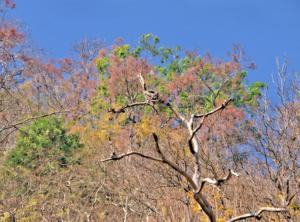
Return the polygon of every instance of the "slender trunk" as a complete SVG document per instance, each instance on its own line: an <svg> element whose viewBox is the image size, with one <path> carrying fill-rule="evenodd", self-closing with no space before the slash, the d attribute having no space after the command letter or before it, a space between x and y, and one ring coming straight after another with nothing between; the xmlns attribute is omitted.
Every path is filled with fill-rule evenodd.
<svg viewBox="0 0 300 222"><path fill-rule="evenodd" d="M194 194L194 198L198 203L204 212L208 217L210 221L211 222L216 222L216 218L211 206L202 193L199 192Z"/></svg>

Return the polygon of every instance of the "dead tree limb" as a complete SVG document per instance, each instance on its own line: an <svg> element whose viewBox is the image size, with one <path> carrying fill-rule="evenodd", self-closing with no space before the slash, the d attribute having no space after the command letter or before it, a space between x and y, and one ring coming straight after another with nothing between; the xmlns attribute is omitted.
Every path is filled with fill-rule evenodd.
<svg viewBox="0 0 300 222"><path fill-rule="evenodd" d="M265 207L260 209L256 212L253 212L241 215L233 218L227 221L229 222L233 222L243 220L250 218L254 218L258 220L260 220L262 218L262 214L265 212L269 212L278 213L287 212L287 209L285 208L277 208L269 207Z"/></svg>
<svg viewBox="0 0 300 222"><path fill-rule="evenodd" d="M204 178L200 179L201 183L200 191L201 191L206 183L216 186L219 186L223 184L229 180L233 176L239 177L239 174L230 169L229 168L228 173L225 177L217 179L215 178Z"/></svg>

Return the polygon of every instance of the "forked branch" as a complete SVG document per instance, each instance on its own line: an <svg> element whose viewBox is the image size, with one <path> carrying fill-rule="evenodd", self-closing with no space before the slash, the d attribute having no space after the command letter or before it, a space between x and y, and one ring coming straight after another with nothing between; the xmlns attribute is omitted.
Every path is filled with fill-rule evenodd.
<svg viewBox="0 0 300 222"><path fill-rule="evenodd" d="M199 144L196 139L195 136L197 132L201 129L204 123L204 120L209 116L217 112L226 108L228 104L232 101L231 97L230 99L226 100L223 104L209 112L202 114L195 114L191 115L191 117L189 121L185 120L185 118L181 117L184 121L189 132L190 136L188 143L191 153L196 157L198 157L198 155L194 155L199 152ZM201 120L198 126L194 128L194 119L196 118L201 118ZM198 164L197 162L199 161L196 161L197 165Z"/></svg>
<svg viewBox="0 0 300 222"><path fill-rule="evenodd" d="M154 133L153 132L153 137L156 145L156 149L159 154L165 163L171 167L173 169L184 177L186 178L186 179L190 184L194 190L197 190L197 186L190 175L185 171L182 169L176 164L166 158L161 149L159 145L159 141L158 136Z"/></svg>
<svg viewBox="0 0 300 222"><path fill-rule="evenodd" d="M185 177L188 182L189 182L193 189L197 190L197 186L192 179L191 176L177 165L167 158L166 157L163 153L160 147L159 142L158 136L154 133L153 132L153 137L155 142L155 146L156 150L161 157L161 158L162 159L147 155L146 155L142 153L136 152L135 151L117 155L114 152L111 157L102 160L99 162L104 162L115 161L120 160L126 157L128 157L134 155L147 159L158 162L160 162L167 165L173 169L184 177Z"/></svg>
<svg viewBox="0 0 300 222"><path fill-rule="evenodd" d="M137 102L126 105L118 109L112 108L108 111L110 112L118 114L121 113L125 113L126 109L138 106L151 106L156 113L158 113L158 112L154 106L157 103L163 103L164 101L162 100L157 92L153 90L148 90L145 82L143 77L141 73L140 73L138 77L139 77L141 85L142 85L143 91L146 101L141 102Z"/></svg>

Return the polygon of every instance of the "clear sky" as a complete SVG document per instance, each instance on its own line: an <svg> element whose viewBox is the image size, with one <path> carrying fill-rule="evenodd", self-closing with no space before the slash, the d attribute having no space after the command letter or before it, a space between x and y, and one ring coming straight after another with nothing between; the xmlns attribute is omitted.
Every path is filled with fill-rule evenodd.
<svg viewBox="0 0 300 222"><path fill-rule="evenodd" d="M13 12L14 16L22 21L29 33L32 40L40 47L46 49L52 57L63 57L67 56L73 44L85 37L102 39L107 44L112 43L115 38L120 37L124 38L126 42L133 43L137 42L142 33L152 33L159 36L162 43L172 46L180 45L188 49L199 49L201 53L209 52L216 57L224 57L234 43L240 43L246 51L247 55L257 63L257 70L252 73L251 80L261 80L270 83L270 75L275 69L275 57L288 56L291 71L300 70L300 0L146 0L15 0L17 7Z"/></svg>

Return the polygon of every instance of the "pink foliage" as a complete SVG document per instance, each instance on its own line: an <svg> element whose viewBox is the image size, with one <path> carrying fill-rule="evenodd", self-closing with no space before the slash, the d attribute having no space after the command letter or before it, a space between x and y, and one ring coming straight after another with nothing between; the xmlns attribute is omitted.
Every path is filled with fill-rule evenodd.
<svg viewBox="0 0 300 222"><path fill-rule="evenodd" d="M146 60L142 59L138 59L132 56L129 56L123 59L118 57L114 55L110 55L110 65L109 70L111 77L109 81L110 90L113 95L118 95L126 86L127 88L127 84L135 82L139 84L138 80L139 82L138 76L140 73L144 74L144 75L149 73L152 69L152 67L148 64Z"/></svg>
<svg viewBox="0 0 300 222"><path fill-rule="evenodd" d="M18 31L17 30L16 28L8 24L7 24L0 26L0 40L5 48L12 48L16 46L17 44L21 43L24 39L24 34Z"/></svg>
<svg viewBox="0 0 300 222"><path fill-rule="evenodd" d="M6 7L11 8L12 8L12 9L16 7L16 5L14 1L12 0L4 0L4 3Z"/></svg>
<svg viewBox="0 0 300 222"><path fill-rule="evenodd" d="M183 91L187 88L191 86L195 86L197 84L198 80L196 73L197 72L197 68L193 67L189 69L185 72L185 73L173 79L168 86L168 89L171 91Z"/></svg>

